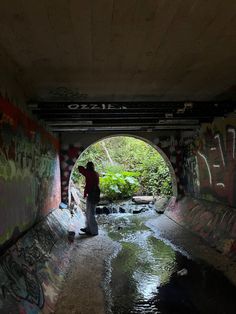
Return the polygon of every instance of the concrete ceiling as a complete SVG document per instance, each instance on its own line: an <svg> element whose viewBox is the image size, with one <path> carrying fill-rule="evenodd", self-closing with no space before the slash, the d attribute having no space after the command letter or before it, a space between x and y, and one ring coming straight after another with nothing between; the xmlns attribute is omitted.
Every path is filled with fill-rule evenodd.
<svg viewBox="0 0 236 314"><path fill-rule="evenodd" d="M183 126L183 118L194 120L193 126L204 120L201 112L207 109L206 117L214 115L219 107L219 114L225 113L225 105L215 106L215 102L236 100L236 0L73 0L1 0L0 5L0 69L11 73L23 88L27 101L39 118L48 121L57 128L63 125L67 131L79 121L88 120L93 124L107 125L114 120L114 125L122 125L125 116L127 125L132 124L150 126L163 123L164 118L168 128L172 125L169 119L180 119L179 125ZM204 103L199 112L197 102L205 101L212 102L207 108ZM116 102L137 102L134 106ZM186 101L194 101L194 106L186 106ZM82 110L83 102L87 103L86 110ZM77 108L73 108L74 102L80 102ZM90 111L94 105L90 102L95 102L96 110ZM123 107L130 109L128 116ZM72 101L72 108L68 107ZM148 106L144 102L151 102ZM189 120L185 124L187 129Z"/></svg>
<svg viewBox="0 0 236 314"><path fill-rule="evenodd" d="M66 0L17 0L13 1L4 0L0 2L0 41L2 53L7 54L18 69L18 79L24 87L28 100L60 100L131 101L152 100L156 101L173 100L227 100L236 97L236 0L206 0Z"/></svg>

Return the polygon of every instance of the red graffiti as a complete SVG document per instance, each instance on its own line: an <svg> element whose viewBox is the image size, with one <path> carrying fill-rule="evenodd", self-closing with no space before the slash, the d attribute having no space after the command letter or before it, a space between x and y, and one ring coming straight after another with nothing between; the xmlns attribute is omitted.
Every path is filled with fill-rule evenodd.
<svg viewBox="0 0 236 314"><path fill-rule="evenodd" d="M42 136L42 140L50 141L51 145L52 143L57 151L59 148L59 140L48 132L41 126L35 121L34 121L30 118L17 107L6 100L0 97L0 110L3 114L0 120L0 127L2 123L6 123L10 125L11 125L16 131L19 126L23 126L24 130L26 130L28 137L30 138L34 137L36 133L40 133Z"/></svg>

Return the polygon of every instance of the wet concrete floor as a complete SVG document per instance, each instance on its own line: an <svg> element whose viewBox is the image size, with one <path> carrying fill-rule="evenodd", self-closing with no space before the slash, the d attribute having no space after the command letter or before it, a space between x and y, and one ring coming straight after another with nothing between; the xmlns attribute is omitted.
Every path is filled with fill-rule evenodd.
<svg viewBox="0 0 236 314"><path fill-rule="evenodd" d="M236 289L234 285L236 275L235 264L226 259L209 247L198 238L176 224L164 215L158 215L152 210L137 215L127 214L99 215L98 219L101 233L96 237L87 237L79 236L75 239L71 267L65 282L65 286L58 301L56 313L81 313L85 314L90 313L98 314L103 313L125 314L132 313L195 314L193 313L222 314L235 313L236 303ZM185 269L180 274L177 272ZM231 281L226 277L230 277Z"/></svg>

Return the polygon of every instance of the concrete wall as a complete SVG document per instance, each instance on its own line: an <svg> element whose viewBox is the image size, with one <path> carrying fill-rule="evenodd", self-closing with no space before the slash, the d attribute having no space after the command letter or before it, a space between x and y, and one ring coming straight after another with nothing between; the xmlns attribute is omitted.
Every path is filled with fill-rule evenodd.
<svg viewBox="0 0 236 314"><path fill-rule="evenodd" d="M210 201L201 200L190 197L185 197L178 201L176 201L174 197L170 202L166 211L165 214L175 221L201 237L211 246L215 248L223 254L235 260L236 258L236 211L234 208L218 203L214 203Z"/></svg>
<svg viewBox="0 0 236 314"><path fill-rule="evenodd" d="M55 305L63 283L64 278L69 266L71 252L73 251L74 247L68 240L68 231L76 231L82 226L77 224L83 219L81 212L77 211L72 220L69 210L56 209L36 225L22 237L9 249L0 258L0 280L1 284L0 291L0 314L35 314L42 313L46 314L53 313L55 309Z"/></svg>
<svg viewBox="0 0 236 314"><path fill-rule="evenodd" d="M1 193L0 204L0 250L10 241L14 239L38 220L42 216L47 215L52 209L57 207L60 201L60 185L59 148L59 141L38 124L31 119L28 115L10 102L0 98L0 189Z"/></svg>
<svg viewBox="0 0 236 314"><path fill-rule="evenodd" d="M76 161L84 149L96 142L107 137L122 135L137 137L137 138L142 139L155 147L162 155L169 165L169 166L173 180L174 194L183 195L182 176L182 157L182 139L179 132L161 131L163 132L132 132L124 134L117 132L108 132L82 133L67 133L62 135L61 140L61 167L62 189L62 198L66 203L68 196L68 186L71 172Z"/></svg>
<svg viewBox="0 0 236 314"><path fill-rule="evenodd" d="M172 199L166 212L167 215L177 222L200 236L219 251L234 259L236 258L236 115L232 114L226 117L214 119L213 123L202 125L198 133L195 137L183 143L183 174L182 181L186 195L189 196L177 201Z"/></svg>
<svg viewBox="0 0 236 314"><path fill-rule="evenodd" d="M227 117L215 119L212 124L203 124L198 135L193 142L185 147L184 168L184 180L186 191L191 195L195 197L222 203L228 206L236 207L236 114L232 114Z"/></svg>

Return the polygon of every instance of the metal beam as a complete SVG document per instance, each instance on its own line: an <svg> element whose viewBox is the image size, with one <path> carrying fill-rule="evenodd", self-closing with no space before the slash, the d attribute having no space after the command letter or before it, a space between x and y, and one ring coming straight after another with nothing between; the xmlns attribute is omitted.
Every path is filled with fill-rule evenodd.
<svg viewBox="0 0 236 314"><path fill-rule="evenodd" d="M70 126L87 125L91 125L95 123L92 121L82 121L78 120L76 121L66 120L64 121L47 121L47 124L50 126ZM183 124L193 124L197 125L199 124L199 120L184 120L178 119L180 120L172 119L174 120L169 120L165 119L167 120L158 120L154 123L157 124ZM137 124L141 124L142 122L140 121L138 122L135 123ZM126 122L130 124L130 121L128 121Z"/></svg>
<svg viewBox="0 0 236 314"><path fill-rule="evenodd" d="M59 132L73 132L82 131L86 132L99 131L120 130L118 131L133 130L147 131L164 130L193 130L197 128L198 128L198 126L190 125L171 125L173 126L166 125L162 125L150 127L149 125L145 125L141 126L134 125L132 126L111 126L91 127L93 128L85 127L65 127L67 128L57 127L52 128L51 127L52 131Z"/></svg>
<svg viewBox="0 0 236 314"><path fill-rule="evenodd" d="M200 123L212 121L215 116L223 116L230 112L234 112L236 108L236 102L156 102L38 102L36 103L30 103L29 107L36 116L47 123L53 131L62 132L86 130L90 131L99 130L128 130L132 129L139 130L144 130L148 129L157 130L165 129L170 130L179 130L194 129L199 127Z"/></svg>

